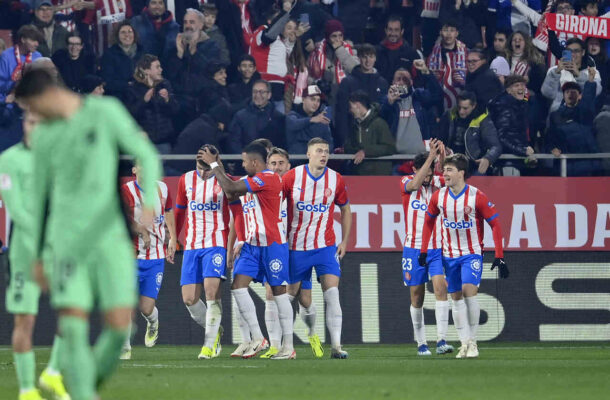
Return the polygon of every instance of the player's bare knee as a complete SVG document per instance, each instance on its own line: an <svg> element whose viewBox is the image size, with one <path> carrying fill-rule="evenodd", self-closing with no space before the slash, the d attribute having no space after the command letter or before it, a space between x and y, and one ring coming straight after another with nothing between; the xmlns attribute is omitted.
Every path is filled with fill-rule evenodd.
<svg viewBox="0 0 610 400"><path fill-rule="evenodd" d="M106 326L117 330L122 330L128 328L132 321L132 309L127 307L123 308L118 308L110 310L105 312L104 317L104 321Z"/></svg>
<svg viewBox="0 0 610 400"><path fill-rule="evenodd" d="M286 293L286 286L272 286L271 288L274 296L277 296L282 295Z"/></svg>
<svg viewBox="0 0 610 400"><path fill-rule="evenodd" d="M464 284L462 287L462 292L465 298L466 297L471 297L476 296L478 292L478 288L476 285L470 284Z"/></svg>
<svg viewBox="0 0 610 400"><path fill-rule="evenodd" d="M334 275L330 274L326 274L321 276L321 283L323 291L325 291L333 287L338 287L339 285L339 276Z"/></svg>
<svg viewBox="0 0 610 400"><path fill-rule="evenodd" d="M141 298L139 304L139 309L144 315L149 316L153 311L155 307L155 300L151 298Z"/></svg>
<svg viewBox="0 0 610 400"><path fill-rule="evenodd" d="M457 301L462 299L463 297L462 292L460 291L452 293L451 292L451 297L453 301Z"/></svg>
<svg viewBox="0 0 610 400"><path fill-rule="evenodd" d="M312 297L311 290L303 289L302 289L299 296L299 302L303 307L308 308L311 306L312 302Z"/></svg>
<svg viewBox="0 0 610 400"><path fill-rule="evenodd" d="M195 295L193 294L184 294L184 292L182 296L183 300L183 303L187 306L191 306L198 302L199 300L199 298L195 298Z"/></svg>

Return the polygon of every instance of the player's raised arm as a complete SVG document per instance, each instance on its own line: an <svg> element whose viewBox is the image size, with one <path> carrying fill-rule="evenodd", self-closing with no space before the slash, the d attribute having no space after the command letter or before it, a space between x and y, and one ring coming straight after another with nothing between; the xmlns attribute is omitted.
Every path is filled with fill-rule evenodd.
<svg viewBox="0 0 610 400"><path fill-rule="evenodd" d="M408 181L405 186L405 192L412 192L416 191L420 189L426 177L429 173L431 167L435 160L438 155L440 146L443 143L433 138L430 142L430 149L429 154L425 162L422 167L418 169L413 179Z"/></svg>
<svg viewBox="0 0 610 400"><path fill-rule="evenodd" d="M196 156L211 167L222 189L229 198L233 198L241 196L248 192L248 188L244 180L239 180L235 181L230 178L219 163L220 159L219 155L217 153L213 154L209 148L200 149Z"/></svg>
<svg viewBox="0 0 610 400"><path fill-rule="evenodd" d="M427 262L427 251L431 235L434 228L434 225L437 217L440 212L438 208L438 201L439 193L437 190L432 196L428 205L428 209L425 217L422 235L422 241L420 255L418 261L421 266L426 266Z"/></svg>
<svg viewBox="0 0 610 400"><path fill-rule="evenodd" d="M491 269L499 268L500 278L508 278L510 273L508 267L503 258L503 237L497 211L494 204L491 202L483 192L478 191L476 201L476 210L489 224L492 229L495 251L495 259L492 265Z"/></svg>

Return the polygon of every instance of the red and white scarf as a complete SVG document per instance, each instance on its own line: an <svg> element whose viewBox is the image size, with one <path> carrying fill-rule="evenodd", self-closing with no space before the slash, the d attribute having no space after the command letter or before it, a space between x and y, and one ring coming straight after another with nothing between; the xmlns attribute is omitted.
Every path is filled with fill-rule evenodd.
<svg viewBox="0 0 610 400"><path fill-rule="evenodd" d="M20 72L24 69L26 65L32 63L32 52L28 52L25 57L25 62L22 61L21 58L19 47L18 45L14 45L14 54L16 59L17 65L11 75L11 79L15 82L20 79Z"/></svg>
<svg viewBox="0 0 610 400"><path fill-rule="evenodd" d="M232 0L233 4L235 4L240 10L240 15L242 34L246 48L251 39L253 34L252 23L249 9L247 7L250 0L246 0L244 3L240 3L236 0Z"/></svg>
<svg viewBox="0 0 610 400"><path fill-rule="evenodd" d="M323 75L326 68L327 57L326 53L327 47L327 42L324 38L316 47L312 55L314 64L321 75ZM337 83L340 84L342 80L347 76L338 58L335 62L335 78ZM349 53L350 55L354 54L351 46L347 43L343 41L343 45ZM318 76L317 79L321 78L322 76Z"/></svg>
<svg viewBox="0 0 610 400"><path fill-rule="evenodd" d="M548 31L548 26L546 22L545 14L549 13L552 7L555 3L555 0L549 0L540 20L538 23L535 35L532 43L542 51L546 53L548 46L549 42Z"/></svg>
<svg viewBox="0 0 610 400"><path fill-rule="evenodd" d="M442 47L439 39L435 45L427 61L430 70L436 77L440 83L444 93L444 105L446 110L451 109L457 105L457 96L465 84L466 70L466 65L467 49L465 44L458 40L454 51L447 52L447 60L442 59Z"/></svg>

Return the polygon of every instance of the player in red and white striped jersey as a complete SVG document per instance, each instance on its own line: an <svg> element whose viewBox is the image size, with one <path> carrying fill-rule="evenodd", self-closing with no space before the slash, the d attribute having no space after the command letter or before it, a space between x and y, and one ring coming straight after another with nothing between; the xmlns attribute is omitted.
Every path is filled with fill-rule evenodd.
<svg viewBox="0 0 610 400"><path fill-rule="evenodd" d="M497 212L494 205L483 192L465 182L468 171L468 160L465 155L457 153L446 158L443 163L443 175L446 186L433 194L429 203L423 232L419 265L426 265L428 243L437 217L440 213L442 226L443 262L448 284L448 289L453 301L453 317L461 344L457 358L478 357L479 353L476 338L480 316L480 310L477 295L482 273L483 225L485 219L492 228L495 247L495 258L491 269L498 267L501 278L508 278L509 272L503 257L502 234Z"/></svg>
<svg viewBox="0 0 610 400"><path fill-rule="evenodd" d="M331 357L344 359L349 355L341 347L342 312L339 300L338 286L341 273L340 260L345 254L351 227L352 218L345 184L341 175L326 166L329 158L329 143L324 139L317 137L309 140L307 150L308 164L299 166L286 173L283 178L284 195L288 202L288 236L290 252L290 283L289 292L293 297L301 288L301 314L310 331L309 340L315 355L322 358L323 352L318 336L314 333L315 319L315 307L311 302L311 274L314 267L322 285L327 313L327 326L331 336ZM339 205L341 212L342 242L337 247L333 224L334 206Z"/></svg>
<svg viewBox="0 0 610 400"><path fill-rule="evenodd" d="M220 286L221 280L226 280L226 250L230 216L227 198L211 168L201 158L201 149L209 149L217 154L218 150L213 145L203 145L197 154L196 170L190 171L180 177L176 202L176 212L177 232L179 233L186 219L185 247L181 275L182 298L193 320L205 329L204 343L199 355L199 359L210 359L218 356L221 350L220 341L222 334L221 321ZM205 289L207 307L201 299L202 289Z"/></svg>
<svg viewBox="0 0 610 400"><path fill-rule="evenodd" d="M430 152L419 153L414 160L414 175L408 175L403 177L400 182L400 188L403 206L406 234L402 259L403 279L404 285L410 287L411 306L410 311L413 327L414 337L418 345L418 355L425 356L431 355L426 340L423 306L425 291L425 283L432 279L436 299L435 312L437 327L437 339L436 354L443 354L453 352L453 347L446 343L446 336L448 327L449 307L446 284L442 262L441 251L441 226L438 220L433 233L427 258L428 268L422 266L418 263L426 210L433 193L439 190L444 184L444 179L433 175L434 167L434 161L439 154L444 154L443 143L432 140L430 144Z"/></svg>
<svg viewBox="0 0 610 400"><path fill-rule="evenodd" d="M156 300L163 280L164 264L165 258L173 264L176 249L177 239L171 196L167 186L164 182L158 181L158 197L154 209L154 218L152 226L148 228L141 224L142 210L142 190L138 183L140 176L140 168L137 164L132 170L137 179L122 184L121 195L138 236L134 238L134 247L137 255L139 292L140 296L139 307L143 317L147 320L147 327L145 337L145 345L153 348L158 338L158 310L156 306ZM123 349L123 358L127 358L131 351L130 336L128 334ZM166 252L165 243L165 229L167 225L170 236Z"/></svg>
<svg viewBox="0 0 610 400"><path fill-rule="evenodd" d="M266 167L267 149L260 144L251 143L242 150L242 164L248 175L247 179L235 181L228 177L218 163L219 157L206 149L202 151L203 160L211 166L218 179L219 183L227 195L233 198L245 195L242 206L248 228L248 235L242 248L240 256L235 265L232 293L242 316L248 324L252 338L250 349L243 357L252 357L267 346L267 341L263 336L258 323L254 303L248 292L249 283L253 280L261 282L264 277L272 288L278 311L283 334L282 349L271 359L291 359L296 357L293 345L293 332L292 307L285 289L289 279L288 266L288 251L281 217L282 187L281 178Z"/></svg>

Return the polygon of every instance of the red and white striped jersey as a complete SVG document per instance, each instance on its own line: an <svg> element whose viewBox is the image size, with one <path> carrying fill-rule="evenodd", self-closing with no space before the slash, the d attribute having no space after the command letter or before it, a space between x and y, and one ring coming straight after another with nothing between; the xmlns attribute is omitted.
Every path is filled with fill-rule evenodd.
<svg viewBox="0 0 610 400"><path fill-rule="evenodd" d="M444 187L433 194L428 206L428 213L432 218L440 214L442 227L443 256L450 258L457 258L465 255L476 254L481 255L483 247L484 219L489 222L498 216L495 206L483 192L472 186L467 184L460 194L454 195L448 187Z"/></svg>
<svg viewBox="0 0 610 400"><path fill-rule="evenodd" d="M267 27L263 25L254 32L250 40L249 53L255 58L257 71L260 73L262 79L271 82L277 82L284 83L284 79L288 73L287 60L287 49L283 41L279 38L269 45L262 42L262 38L264 31Z"/></svg>
<svg viewBox="0 0 610 400"><path fill-rule="evenodd" d="M425 216L425 213L428 208L428 204L434 192L444 186L444 180L438 176L434 176L428 187L422 186L416 191L409 192L406 188L408 182L414 178L414 175L405 175L400 181L400 188L404 213L405 231L406 235L405 238L404 247L419 249L421 245ZM437 249L442 247L442 242L441 223L437 221L431 236L428 248L433 249Z"/></svg>
<svg viewBox="0 0 610 400"><path fill-rule="evenodd" d="M289 171L282 177L284 192L288 202L287 208L288 216L288 238L290 250L297 250L301 251L317 249L335 245L336 241L333 225L334 205L342 206L348 203L346 186L341 175L332 169L326 168L322 175L316 178L311 175L307 165L301 165Z"/></svg>
<svg viewBox="0 0 610 400"><path fill-rule="evenodd" d="M268 246L274 243L282 244L286 243L286 236L281 215L281 206L283 198L282 189L282 180L279 175L269 170L265 170L252 177L247 177L245 181L248 191L242 198L242 207L245 221L246 237L246 242L253 246Z"/></svg>
<svg viewBox="0 0 610 400"><path fill-rule="evenodd" d="M158 181L158 188L159 195L154 206L154 218L152 227L148 229L151 242L148 249L144 249L144 240L139 236L134 239L134 245L138 259L151 260L165 258L165 213L172 210L172 200L167 186L164 182ZM130 217L137 223L141 222L142 202L142 190L135 179L122 185L121 195L124 202L128 207Z"/></svg>
<svg viewBox="0 0 610 400"><path fill-rule="evenodd" d="M113 31L117 24L131 17L132 12L130 2L130 0L94 0L95 5L95 9L86 12L83 22L93 26L94 51L99 58L103 53L112 43Z"/></svg>
<svg viewBox="0 0 610 400"><path fill-rule="evenodd" d="M212 176L205 180L200 177L197 171L193 170L182 175L179 181L176 202L176 207L186 211L185 250L189 250L216 247L226 247L229 229L230 213L227 199L215 176Z"/></svg>

